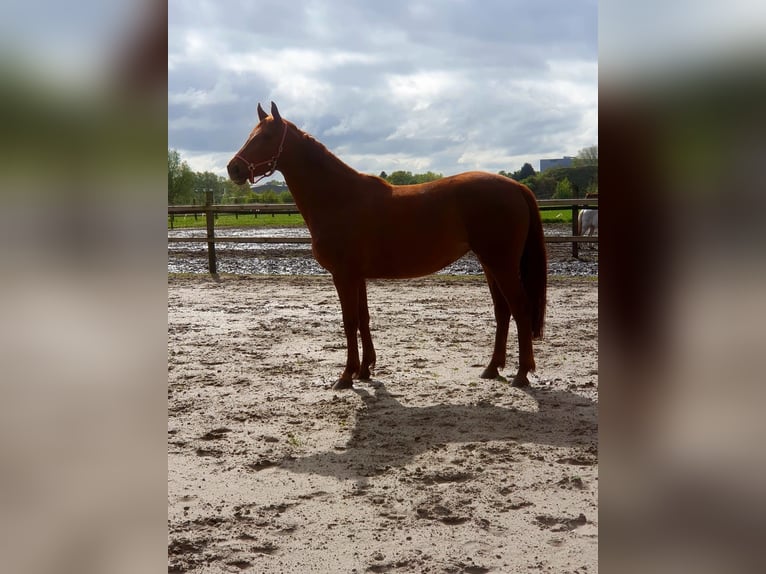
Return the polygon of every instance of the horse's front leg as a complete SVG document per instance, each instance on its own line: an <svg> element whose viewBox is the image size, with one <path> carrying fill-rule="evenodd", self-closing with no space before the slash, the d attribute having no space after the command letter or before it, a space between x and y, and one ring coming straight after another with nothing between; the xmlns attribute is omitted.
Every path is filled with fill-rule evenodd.
<svg viewBox="0 0 766 574"><path fill-rule="evenodd" d="M343 277L334 275L333 279L340 301L342 313L344 330L347 342L347 356L346 367L337 382L333 385L333 389L346 389L352 387L354 377L358 376L360 369L360 364L357 340L357 332L359 328L359 303L360 295L359 280L355 278Z"/></svg>

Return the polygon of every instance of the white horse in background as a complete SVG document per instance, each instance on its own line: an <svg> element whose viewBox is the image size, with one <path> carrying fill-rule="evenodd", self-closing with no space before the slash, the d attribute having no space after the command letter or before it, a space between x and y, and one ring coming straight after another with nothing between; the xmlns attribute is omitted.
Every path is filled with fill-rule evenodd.
<svg viewBox="0 0 766 574"><path fill-rule="evenodd" d="M584 235L593 236L594 233L598 234L598 210L585 209L580 211L578 215L578 235Z"/></svg>
<svg viewBox="0 0 766 574"><path fill-rule="evenodd" d="M592 236L593 234L598 232L598 210L585 209L580 211L578 217L578 235L585 235Z"/></svg>

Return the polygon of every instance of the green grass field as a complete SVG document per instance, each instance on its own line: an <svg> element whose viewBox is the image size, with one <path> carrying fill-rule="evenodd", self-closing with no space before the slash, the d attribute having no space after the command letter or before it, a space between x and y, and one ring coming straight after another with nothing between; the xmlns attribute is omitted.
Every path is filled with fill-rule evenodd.
<svg viewBox="0 0 766 574"><path fill-rule="evenodd" d="M540 212L543 223L571 223L572 219L572 213L571 209L564 209L560 210L544 210Z"/></svg>
<svg viewBox="0 0 766 574"><path fill-rule="evenodd" d="M247 214L236 215L232 214L219 214L214 225L218 228L248 227L267 228L304 227L305 223L301 214L263 214L259 215ZM175 215L173 224L173 228L177 229L184 228L206 228L205 215L198 215L196 219L193 215ZM544 223L571 223L571 210L567 209L560 210L549 210L541 211L541 216ZM168 217L168 229L170 229L170 217Z"/></svg>
<svg viewBox="0 0 766 574"><path fill-rule="evenodd" d="M219 214L215 222L216 228L246 227L252 227L265 228L304 227L305 223L302 216L298 214L263 214L259 215L249 214ZM173 228L177 229L184 228L206 228L206 221L204 215L198 215L195 221L194 215L175 215L173 223ZM170 217L168 217L168 229L170 229Z"/></svg>

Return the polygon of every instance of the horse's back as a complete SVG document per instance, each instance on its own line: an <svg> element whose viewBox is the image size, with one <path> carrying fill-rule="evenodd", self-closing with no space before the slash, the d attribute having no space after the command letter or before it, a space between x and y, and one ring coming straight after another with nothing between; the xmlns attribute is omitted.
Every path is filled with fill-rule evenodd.
<svg viewBox="0 0 766 574"><path fill-rule="evenodd" d="M389 216L405 221L411 217L416 217L420 225L427 224L426 220L469 224L480 222L484 225L508 223L518 220L527 221L529 214L529 196L534 197L529 189L510 178L485 172L467 172L416 185L391 186L388 198L383 201L376 212L376 217Z"/></svg>
<svg viewBox="0 0 766 574"><path fill-rule="evenodd" d="M457 198L466 226L474 234L480 230L483 234L494 231L525 237L532 217L536 216L536 211L530 208L536 203L532 192L525 186L505 176L481 172L468 172L454 177L454 185L458 187Z"/></svg>

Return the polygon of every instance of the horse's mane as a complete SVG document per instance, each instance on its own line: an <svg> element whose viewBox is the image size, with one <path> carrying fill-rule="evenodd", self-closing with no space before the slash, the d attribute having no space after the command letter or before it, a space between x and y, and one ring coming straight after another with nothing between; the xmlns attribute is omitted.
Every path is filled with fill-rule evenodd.
<svg viewBox="0 0 766 574"><path fill-rule="evenodd" d="M303 147L306 152L309 160L315 160L320 163L333 169L333 171L344 172L359 173L354 169L348 165L327 149L327 147L308 133L296 128L301 136L304 143L308 144Z"/></svg>
<svg viewBox="0 0 766 574"><path fill-rule="evenodd" d="M333 171L340 174L349 174L361 177L371 178L386 183L383 179L376 176L362 173L358 171L344 162L334 154L323 144L311 135L296 127L297 132L302 138L302 142L308 145L303 146L308 159L316 161L327 167Z"/></svg>

